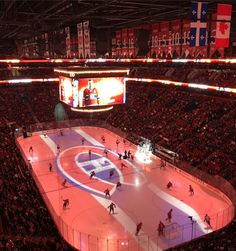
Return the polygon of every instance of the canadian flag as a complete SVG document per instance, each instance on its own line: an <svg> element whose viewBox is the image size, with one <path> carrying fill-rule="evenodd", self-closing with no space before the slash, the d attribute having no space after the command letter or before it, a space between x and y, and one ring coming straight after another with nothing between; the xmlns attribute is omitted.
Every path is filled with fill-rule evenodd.
<svg viewBox="0 0 236 251"><path fill-rule="evenodd" d="M216 47L219 48L228 48L229 46L230 29L230 25L232 9L232 5L222 4L218 4L217 11L217 15L216 34Z"/></svg>

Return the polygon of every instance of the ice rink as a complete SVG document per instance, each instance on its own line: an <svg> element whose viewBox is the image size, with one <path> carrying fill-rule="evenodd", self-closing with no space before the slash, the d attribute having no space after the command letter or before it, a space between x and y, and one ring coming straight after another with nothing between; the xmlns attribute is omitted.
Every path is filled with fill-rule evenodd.
<svg viewBox="0 0 236 251"><path fill-rule="evenodd" d="M30 161L32 168L32 173L48 208L61 234L72 246L82 251L123 251L162 250L216 230L222 227L228 223L233 209L231 201L218 190L183 172L168 163L165 168L161 167L161 160L155 156L150 156L150 164L147 160L143 162L138 159L136 154L138 150L136 146L105 128L93 127L76 127L69 129L63 129L62 133L58 130L49 130L45 136L40 132L34 134L30 137L24 139L20 137L18 141L25 159ZM165 225L164 234L160 236L157 230L161 220ZM130 151L134 158L123 159L124 151ZM108 207L112 202L116 205L114 213L109 214ZM141 222L144 224L136 237L136 225ZM211 228L203 219L207 213L210 217ZM172 217L170 221L165 219L172 208ZM194 195L189 194L189 184L194 188ZM69 199L69 205L63 208L64 199ZM104 192L108 188L111 196L106 198ZM171 180L173 188L167 189L166 185ZM121 182L121 188L116 188L117 182ZM95 171L95 176L90 178L91 171ZM52 171L49 170L49 163L52 163ZM122 159L118 158L118 153L122 154ZM28 151L32 145L33 151ZM103 150L107 148L107 154ZM101 139L104 135L105 141ZM65 185L61 184L66 180Z"/></svg>

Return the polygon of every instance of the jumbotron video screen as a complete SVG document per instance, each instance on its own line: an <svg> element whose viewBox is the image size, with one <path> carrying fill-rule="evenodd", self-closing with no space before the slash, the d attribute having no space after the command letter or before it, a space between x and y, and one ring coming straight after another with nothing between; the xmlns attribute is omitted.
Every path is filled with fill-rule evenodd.
<svg viewBox="0 0 236 251"><path fill-rule="evenodd" d="M77 79L68 77L60 76L59 81L59 89L60 101L61 101L74 108L92 107L112 105L125 103L125 81L124 77L112 77L90 78L79 78Z"/></svg>

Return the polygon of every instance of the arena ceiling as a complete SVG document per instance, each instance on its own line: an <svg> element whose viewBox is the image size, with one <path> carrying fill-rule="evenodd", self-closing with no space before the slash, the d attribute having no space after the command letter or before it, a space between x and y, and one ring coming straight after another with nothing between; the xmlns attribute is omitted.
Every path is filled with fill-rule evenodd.
<svg viewBox="0 0 236 251"><path fill-rule="evenodd" d="M191 0L0 0L0 34L1 40L15 40L30 37L47 31L51 31L67 25L75 24L81 21L89 20L94 28L119 28L154 22L156 21L171 20L175 18L184 18L189 17L191 5ZM212 7L211 10L216 10L216 3L220 1L222 3L230 3L236 5L236 0L208 0Z"/></svg>

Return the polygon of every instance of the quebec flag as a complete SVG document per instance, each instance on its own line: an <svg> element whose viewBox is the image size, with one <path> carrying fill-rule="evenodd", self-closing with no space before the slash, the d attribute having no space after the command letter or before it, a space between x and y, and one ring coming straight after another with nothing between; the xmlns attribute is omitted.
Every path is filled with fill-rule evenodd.
<svg viewBox="0 0 236 251"><path fill-rule="evenodd" d="M198 20L202 20L200 21L205 22L207 21L207 14L208 4L204 2L192 2L192 9L191 16L191 20L194 22Z"/></svg>
<svg viewBox="0 0 236 251"><path fill-rule="evenodd" d="M206 35L207 22L206 24L207 18L207 3L199 2L192 2L192 21L190 25L190 45L191 47L200 46L205 46L206 44Z"/></svg>

